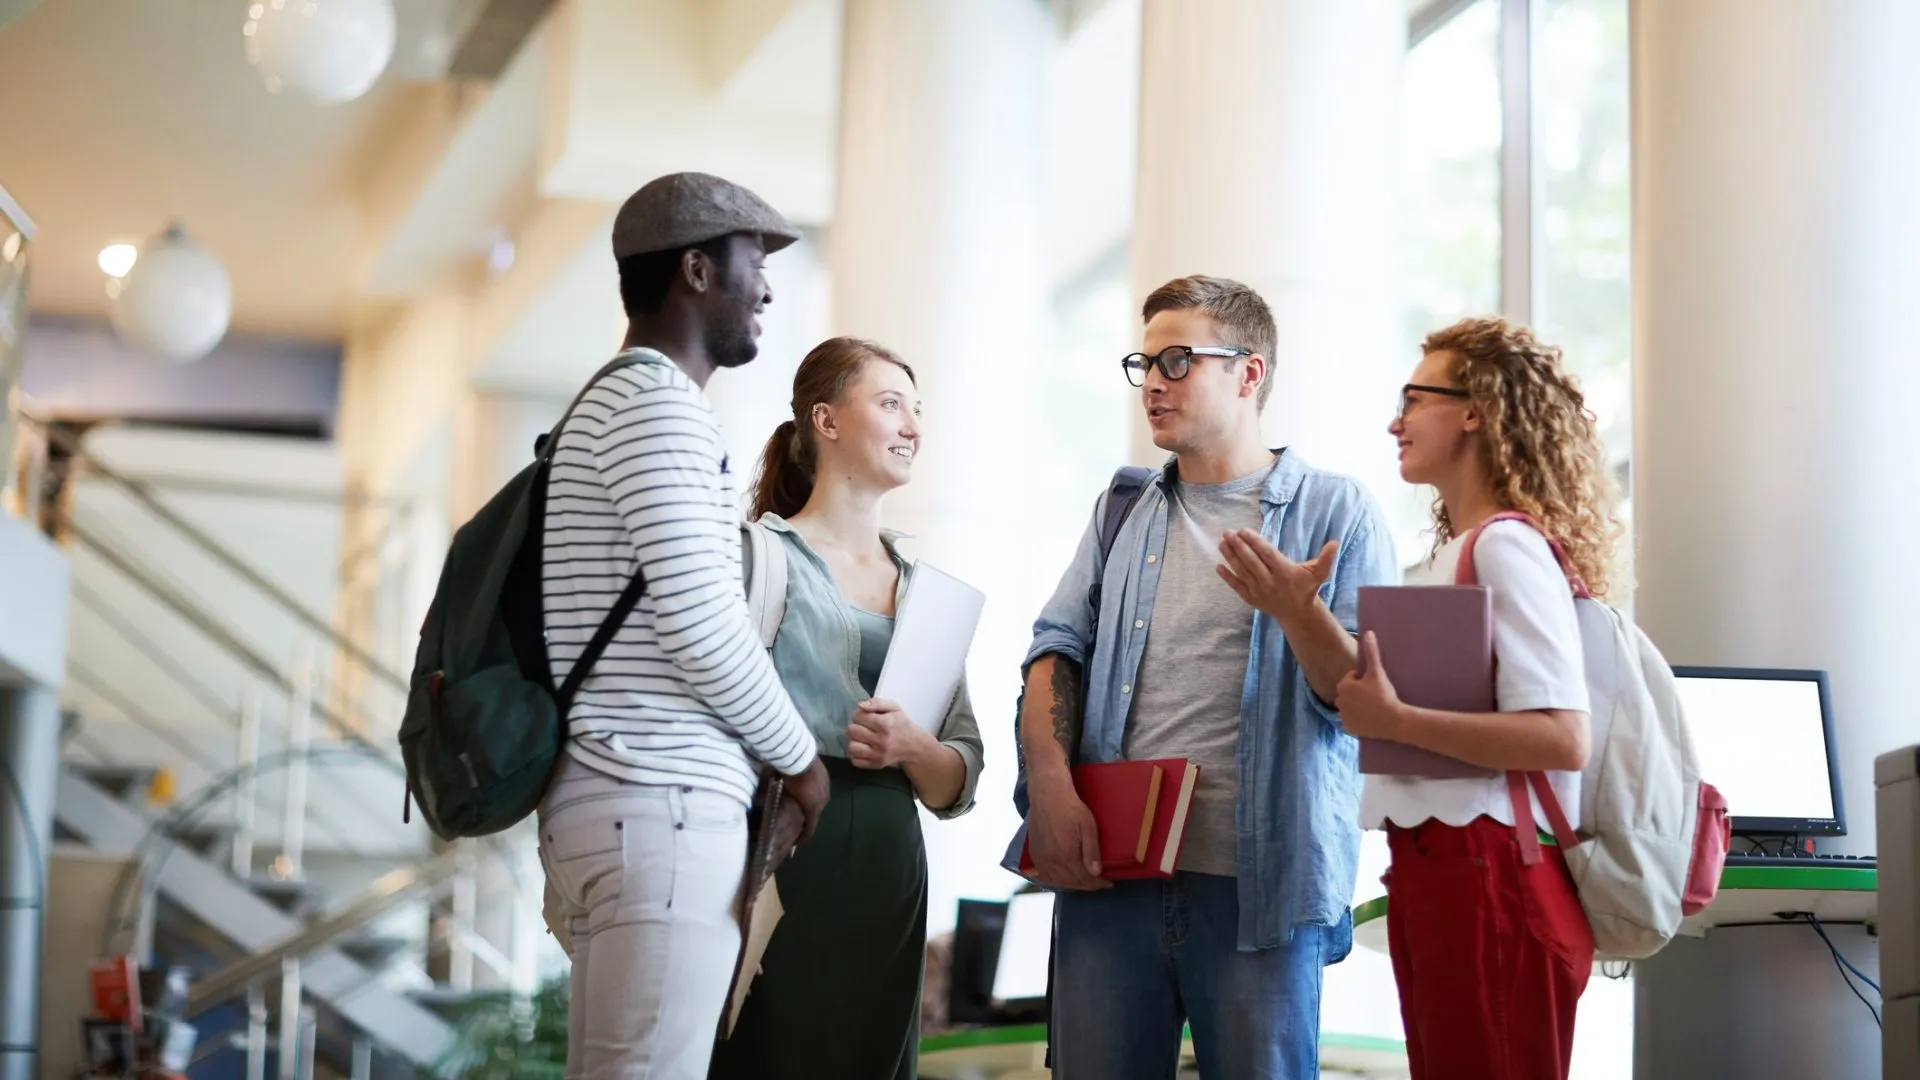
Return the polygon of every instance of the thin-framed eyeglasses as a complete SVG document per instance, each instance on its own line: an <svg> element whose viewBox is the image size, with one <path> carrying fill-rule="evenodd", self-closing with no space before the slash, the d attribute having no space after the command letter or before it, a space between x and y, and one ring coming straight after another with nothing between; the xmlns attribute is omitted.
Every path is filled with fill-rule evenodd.
<svg viewBox="0 0 1920 1080"><path fill-rule="evenodd" d="M1251 349L1221 346L1194 346L1171 345L1152 356L1144 353L1134 353L1122 358L1121 365L1129 383L1136 387L1143 387L1148 370L1157 364L1167 380L1176 381L1184 378L1190 373L1193 357L1204 356L1229 358L1254 355Z"/></svg>
<svg viewBox="0 0 1920 1080"><path fill-rule="evenodd" d="M1406 384L1400 389L1396 409L1396 418L1403 420L1409 411L1419 400L1413 396L1420 393L1458 399L1467 399L1471 397L1471 393L1465 389L1416 384Z"/></svg>

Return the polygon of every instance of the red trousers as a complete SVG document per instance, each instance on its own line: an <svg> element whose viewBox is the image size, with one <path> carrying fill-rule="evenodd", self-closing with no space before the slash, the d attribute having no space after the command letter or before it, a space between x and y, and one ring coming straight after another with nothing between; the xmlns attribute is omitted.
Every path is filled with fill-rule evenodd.
<svg viewBox="0 0 1920 1080"><path fill-rule="evenodd" d="M1577 1002L1591 974L1594 940L1559 849L1543 844L1541 863L1524 866L1513 828L1483 816L1461 828L1431 821L1412 829L1390 828L1391 867L1387 876L1389 942L1414 1080L1544 1080L1569 1074Z"/></svg>

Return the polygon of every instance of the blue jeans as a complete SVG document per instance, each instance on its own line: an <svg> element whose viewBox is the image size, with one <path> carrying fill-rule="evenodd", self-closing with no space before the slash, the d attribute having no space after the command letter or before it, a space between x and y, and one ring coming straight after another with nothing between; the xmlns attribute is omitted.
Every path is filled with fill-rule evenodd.
<svg viewBox="0 0 1920 1080"><path fill-rule="evenodd" d="M1324 965L1342 959L1350 947L1351 922L1332 927L1299 926L1286 946L1250 952L1236 950L1239 917L1236 880L1227 877L1179 873L1167 880L1119 882L1106 891L1058 893L1052 1039L1054 1076L1060 1080L1169 1080L1176 1075L1184 1025L1190 1027L1202 1080L1315 1080L1318 1076L1319 1005Z"/></svg>

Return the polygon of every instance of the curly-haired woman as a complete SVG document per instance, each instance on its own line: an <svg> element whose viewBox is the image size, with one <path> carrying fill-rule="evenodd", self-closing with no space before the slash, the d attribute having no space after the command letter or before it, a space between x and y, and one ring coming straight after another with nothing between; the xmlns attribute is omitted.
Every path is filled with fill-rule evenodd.
<svg viewBox="0 0 1920 1080"><path fill-rule="evenodd" d="M1350 675L1340 686L1337 703L1347 732L1419 746L1490 770L1485 778L1446 779L1367 775L1360 823L1387 831L1392 859L1387 882L1389 940L1414 1080L1566 1077L1570 1063L1576 1007L1592 967L1593 939L1561 854L1543 837L1544 860L1524 861L1507 773L1542 771L1577 829L1580 773L1589 753L1589 705L1572 586L1582 581L1593 595L1605 594L1618 526L1605 460L1593 417L1555 348L1539 343L1528 329L1494 318L1474 318L1431 334L1388 432L1398 441L1403 479L1435 487L1435 549L1427 564L1408 575L1408 584L1452 585L1463 549L1470 551L1478 581L1492 593L1495 712L1467 714L1413 707L1398 699L1372 640L1363 641L1366 676ZM1532 794L1534 821L1549 821Z"/></svg>

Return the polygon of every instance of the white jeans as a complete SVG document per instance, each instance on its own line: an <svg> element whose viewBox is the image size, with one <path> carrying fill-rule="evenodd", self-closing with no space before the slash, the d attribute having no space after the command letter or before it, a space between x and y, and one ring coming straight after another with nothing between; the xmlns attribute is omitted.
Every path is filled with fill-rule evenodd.
<svg viewBox="0 0 1920 1080"><path fill-rule="evenodd" d="M563 760L539 811L539 849L547 878L548 920L572 959L567 1080L704 1080L741 940L735 906L745 864L747 836L745 807L729 796L693 788L638 785L607 777L569 758Z"/></svg>

